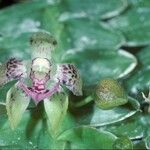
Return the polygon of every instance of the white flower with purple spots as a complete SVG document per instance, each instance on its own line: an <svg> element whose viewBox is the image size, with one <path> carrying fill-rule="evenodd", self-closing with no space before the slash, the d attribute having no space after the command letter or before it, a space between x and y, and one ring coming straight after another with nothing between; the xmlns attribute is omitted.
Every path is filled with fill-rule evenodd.
<svg viewBox="0 0 150 150"><path fill-rule="evenodd" d="M82 82L78 71L74 65L72 64L56 64L53 59L52 57L52 53L57 43L53 36L49 33L44 31L40 32L38 32L33 34L30 40L30 44L32 49L31 52L31 61L23 61L16 58L12 58L8 60L5 64L0 65L0 85L3 85L10 81L14 80L18 80L15 87L17 91L18 88L20 93L24 94L26 95L21 98L23 99L27 99L31 98L34 100L35 104L37 104L41 101L46 99L50 97L54 94L58 92L62 92L63 90L62 85L65 85L69 90L73 92L73 94L78 96L82 95ZM18 99L17 98L18 95L12 92L10 97ZM31 85L25 82L27 78L28 79L30 80L32 84Z"/></svg>

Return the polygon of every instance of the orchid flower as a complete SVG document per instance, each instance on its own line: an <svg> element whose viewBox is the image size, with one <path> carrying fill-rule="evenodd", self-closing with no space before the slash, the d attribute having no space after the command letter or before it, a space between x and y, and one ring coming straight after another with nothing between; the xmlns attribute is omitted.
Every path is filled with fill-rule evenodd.
<svg viewBox="0 0 150 150"><path fill-rule="evenodd" d="M33 34L30 39L31 51L31 60L22 60L15 58L11 58L4 64L0 64L0 86L1 86L13 80L17 80L17 83L7 92L6 101L6 106L8 117L13 130L17 125L21 119L22 115L28 106L31 98L35 102L36 106L40 101L44 100L45 111L48 115L50 119L51 125L53 129L57 127L67 111L68 105L68 98L61 94L64 92L63 87L66 86L69 90L73 92L74 95L78 96L82 95L82 82L78 71L73 64L56 64L53 59L52 54L54 50L57 43L53 36L49 33L44 31L40 31ZM52 119L53 115L55 115L55 119Z"/></svg>
<svg viewBox="0 0 150 150"><path fill-rule="evenodd" d="M49 33L45 31L41 31L33 34L30 39L31 51L31 60L27 61L20 60L16 58L12 58L8 60L5 64L0 64L0 86L1 86L13 80L19 81L8 91L6 100L6 104L8 116L18 107L22 113L27 107L31 98L35 102L36 106L40 101L44 100L49 99L56 93L63 92L63 85L71 91L72 91L74 95L78 96L82 95L82 81L80 77L79 72L73 64L56 64L53 59L52 54L54 50L57 43L54 37ZM18 100L13 108L12 103L14 100ZM26 104L20 107L19 106L18 103L24 103ZM13 116L13 120L14 119L19 116ZM31 81L30 84L26 81ZM9 104L7 107L7 102Z"/></svg>
<svg viewBox="0 0 150 150"><path fill-rule="evenodd" d="M8 116L12 129L16 127L20 120L22 115L28 106L31 98L35 102L36 106L40 101L44 100L45 110L52 120L51 125L55 128L59 123L64 114L67 112L68 104L68 99L61 93L64 93L63 87L66 86L69 90L73 92L74 95L78 96L82 95L82 81L80 77L79 72L73 64L58 64L53 60L52 53L55 52L54 50L57 43L54 37L49 33L45 31L40 31L33 34L30 39L31 51L31 60L22 60L15 58L11 58L4 64L0 64L0 86L1 86L13 80L17 80L17 83L7 92L6 101L6 107ZM56 115L54 121L52 118L53 114ZM52 109L54 111L51 113Z"/></svg>

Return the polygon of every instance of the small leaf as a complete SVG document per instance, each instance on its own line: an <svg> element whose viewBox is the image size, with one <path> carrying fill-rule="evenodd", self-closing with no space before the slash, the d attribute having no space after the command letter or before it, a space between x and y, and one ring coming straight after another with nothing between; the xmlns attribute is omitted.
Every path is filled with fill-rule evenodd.
<svg viewBox="0 0 150 150"><path fill-rule="evenodd" d="M17 84L16 84L8 91L6 99L6 107L9 121L10 121L11 128L14 129L16 128L20 121L22 116L29 104L30 100L30 98L17 87Z"/></svg>
<svg viewBox="0 0 150 150"><path fill-rule="evenodd" d="M58 93L54 94L50 99L45 99L44 101L44 105L45 109L48 119L49 129L52 136L54 137L56 136L62 122L67 112L68 106L68 96L66 94L62 93Z"/></svg>
<svg viewBox="0 0 150 150"><path fill-rule="evenodd" d="M102 79L98 85L97 84L96 92L94 96L95 96L95 102L97 106L101 109L111 109L118 106L122 105L128 102L127 96L124 90L121 86L117 80L109 79L103 79L103 81Z"/></svg>
<svg viewBox="0 0 150 150"><path fill-rule="evenodd" d="M58 138L58 140L61 140L70 142L71 148L72 149L112 149L113 142L116 140L116 136L109 132L101 131L99 131L91 127L81 126L83 127L79 127L73 128L62 133Z"/></svg>

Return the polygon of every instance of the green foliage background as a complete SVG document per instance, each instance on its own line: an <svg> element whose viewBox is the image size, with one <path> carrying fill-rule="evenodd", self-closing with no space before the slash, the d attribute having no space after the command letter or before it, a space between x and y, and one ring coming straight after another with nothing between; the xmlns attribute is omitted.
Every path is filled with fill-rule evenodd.
<svg viewBox="0 0 150 150"><path fill-rule="evenodd" d="M76 149L80 148L87 149L89 148L106 149L120 148L125 149L150 148L150 117L148 113L139 111L139 102L142 106L143 100L141 92L147 93L150 86L150 79L149 81L150 70L150 0L28 0L24 1L18 1L18 3L0 10L0 58L1 64L11 57L17 57L23 59L30 59L30 53L29 38L32 33L40 29L44 29L52 33L56 38L58 42L58 46L55 52L54 57L57 62L68 62L75 63L79 69L84 83L83 88L84 96L79 98L71 95L69 99L69 109L65 119L61 125L61 128L57 137L51 137L50 131L46 116L44 112L42 103L35 108L31 103L28 109L24 114L20 124L13 132L8 122L5 106L6 93L13 83L9 83L4 87L0 89L0 149L17 148L33 148L63 149L67 148ZM93 93L93 87L102 79L108 77L118 79L123 85L130 96L128 104L109 110L102 110L96 107L93 101L82 107L76 107L76 103L82 100ZM122 139L119 143L117 139Z"/></svg>

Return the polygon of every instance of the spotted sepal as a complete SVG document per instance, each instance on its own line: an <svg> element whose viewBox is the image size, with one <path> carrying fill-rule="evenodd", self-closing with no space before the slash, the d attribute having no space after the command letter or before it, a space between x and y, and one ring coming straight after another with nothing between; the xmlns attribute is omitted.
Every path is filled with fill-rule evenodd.
<svg viewBox="0 0 150 150"><path fill-rule="evenodd" d="M32 54L31 52L32 58L33 59L34 59L38 57L43 58L51 59L51 54L57 44L57 42L53 36L48 32L44 31L38 31L40 32L33 33L33 34L30 39L30 44L32 48Z"/></svg>
<svg viewBox="0 0 150 150"><path fill-rule="evenodd" d="M58 78L60 83L66 86L69 90L73 92L73 94L77 96L81 96L82 94L82 82L79 72L76 67L72 64L61 64L60 66L59 64L57 71L58 69Z"/></svg>
<svg viewBox="0 0 150 150"><path fill-rule="evenodd" d="M1 64L0 67L0 86L3 85L12 80L18 80L22 78L25 78L26 76L26 68L23 62L22 61L15 58L12 58L8 60L5 64Z"/></svg>

